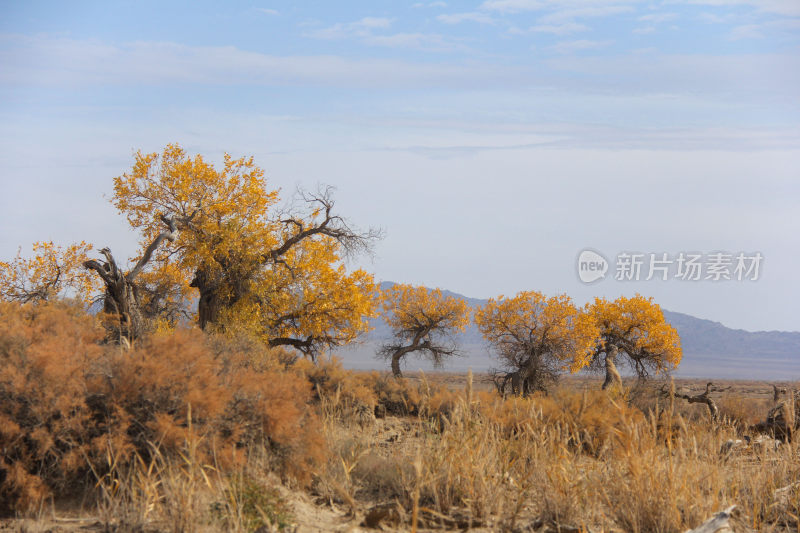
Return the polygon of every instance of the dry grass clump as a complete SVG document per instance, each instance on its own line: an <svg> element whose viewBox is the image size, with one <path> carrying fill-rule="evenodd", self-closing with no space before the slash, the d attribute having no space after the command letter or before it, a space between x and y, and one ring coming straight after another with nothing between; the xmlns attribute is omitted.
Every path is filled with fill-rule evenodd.
<svg viewBox="0 0 800 533"><path fill-rule="evenodd" d="M378 404L385 414L400 415L419 415L423 396L424 384L414 384L408 380L396 379L388 374L373 372L368 375L367 382L376 394Z"/></svg>
<svg viewBox="0 0 800 533"><path fill-rule="evenodd" d="M763 420L771 405L771 400L767 398L752 398L742 402L742 398L734 394L724 393L716 402L719 412L720 418L734 425L740 430L744 431L751 426Z"/></svg>
<svg viewBox="0 0 800 533"><path fill-rule="evenodd" d="M367 429L327 419L326 426L333 457L314 487L329 500L354 509L364 508L371 522L378 518L398 524L454 528L482 526L498 530L578 530L617 530L637 532L680 532L697 526L718 510L736 503L749 527L762 531L778 531L796 527L800 501L800 461L797 444L764 440L725 452L728 441L740 437L734 424L723 422L711 425L708 416L691 412L684 416L685 403L654 396L649 412L645 414L625 397L613 398L600 391L555 390L550 396L502 399L492 393L428 391L422 386L418 417L388 418ZM447 413L438 419L433 413Z"/></svg>
<svg viewBox="0 0 800 533"><path fill-rule="evenodd" d="M271 467L287 477L307 485L315 465L325 460L325 443L319 432L320 423L310 404L312 388L304 376L283 370L280 353L240 345L221 350L219 340L214 350L201 332L185 330L151 336L129 349L99 345L104 333L94 318L64 303L34 306L2 303L0 307L0 451L0 500L5 514L32 509L50 495L87 490L112 471L116 475L138 465L147 471L160 456L164 465L186 456L187 443L191 443L191 462L224 471L240 467L248 447L265 447L270 453Z"/></svg>
<svg viewBox="0 0 800 533"><path fill-rule="evenodd" d="M319 359L316 364L306 359L298 360L291 368L295 372L309 381L313 389L314 399L321 404L326 415L341 419L357 419L365 414L373 415L377 401L376 393L370 385L371 376L354 373L343 368L340 360L334 357Z"/></svg>

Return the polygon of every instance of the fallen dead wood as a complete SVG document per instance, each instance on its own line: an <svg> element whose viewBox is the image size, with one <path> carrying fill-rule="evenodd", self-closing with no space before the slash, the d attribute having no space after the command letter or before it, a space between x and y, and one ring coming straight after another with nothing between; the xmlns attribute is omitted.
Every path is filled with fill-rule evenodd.
<svg viewBox="0 0 800 533"><path fill-rule="evenodd" d="M730 387L724 388L715 387L712 382L708 382L706 386L706 390L702 393L694 395L678 391L673 392L674 397L686 400L689 403L702 403L707 406L712 423L718 421L719 412L716 403L710 395L713 392L721 392L730 389ZM669 396L670 392L666 387L662 387L661 392L662 396Z"/></svg>
<svg viewBox="0 0 800 533"><path fill-rule="evenodd" d="M734 505L724 510L719 512L695 529L689 530L685 533L735 533L736 531L730 521L737 510L735 505Z"/></svg>

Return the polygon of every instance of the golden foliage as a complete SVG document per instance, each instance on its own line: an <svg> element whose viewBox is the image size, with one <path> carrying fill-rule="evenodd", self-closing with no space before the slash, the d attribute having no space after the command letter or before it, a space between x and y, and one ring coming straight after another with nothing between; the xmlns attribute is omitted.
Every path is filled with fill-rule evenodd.
<svg viewBox="0 0 800 533"><path fill-rule="evenodd" d="M187 284L197 268L223 268L225 259L234 260L244 268L255 268L263 250L272 248L277 243L267 211L278 201L278 191L267 191L263 170L255 166L252 158L235 159L226 153L223 168L218 171L200 155L190 158L179 145L169 144L161 154L137 152L132 171L114 179L114 206L127 217L129 224L142 232L142 244L146 247L162 230L161 215L175 216L180 231L174 243L160 252L157 258L161 261L175 261Z"/></svg>
<svg viewBox="0 0 800 533"><path fill-rule="evenodd" d="M487 304L475 311L474 320L484 337L497 351L502 360L514 369L526 368L532 357L542 358L546 363L555 365L556 369L567 369L574 372L589 364L598 335L597 329L591 320L577 309L567 295L548 297L537 291L522 291L512 298L499 297L490 299Z"/></svg>
<svg viewBox="0 0 800 533"><path fill-rule="evenodd" d="M250 291L230 306L221 311L219 323L226 331L241 330L258 334L263 341L277 345L290 339L309 340L312 345L300 347L313 353L322 347L346 345L369 329L367 318L376 315L375 292L377 288L372 275L361 269L349 271L340 263L332 242L302 242L287 254L286 261L292 265L291 270L279 267L267 270L258 280L258 284L251 284Z"/></svg>
<svg viewBox="0 0 800 533"><path fill-rule="evenodd" d="M226 153L222 169L217 169L198 155L191 159L179 145L170 144L160 153L137 153L133 170L115 179L114 205L141 234L144 247L162 230L162 214L174 219L179 231L176 239L157 250L152 262L149 282L173 283L173 299L185 297L193 286L200 290L200 325L214 324L222 329L257 333L273 345L288 344L312 354L322 347L346 344L368 328L366 318L375 315L375 286L372 276L363 270L348 271L341 262L342 240L329 232L331 220L317 208L303 218L277 211L278 191L268 189L263 170L255 165L252 158L234 158ZM302 233L323 224L325 231Z"/></svg>
<svg viewBox="0 0 800 533"><path fill-rule="evenodd" d="M591 317L599 331L601 338L600 350L604 349L606 345L613 344L626 353L634 369L641 373L651 368L659 372L678 366L682 357L680 339L675 329L666 322L660 307L651 299L638 294L630 298L622 296L611 302L603 298L596 298L594 302L586 305L585 312Z"/></svg>
<svg viewBox="0 0 800 533"><path fill-rule="evenodd" d="M100 287L99 281L83 268L83 262L88 258L87 254L92 249L92 245L82 242L63 247L56 245L51 241L33 243L33 257L27 259L22 257L20 251L12 262L0 262L0 299L8 301L31 302L41 302L66 297L73 298L86 306L97 294Z"/></svg>
<svg viewBox="0 0 800 533"><path fill-rule="evenodd" d="M444 297L440 289L431 289L421 286L415 286L404 284L396 284L383 292L383 317L386 322L393 330L396 336L403 338L412 338L418 332L429 332L437 331L447 333L463 332L469 323L468 305L464 300L451 296Z"/></svg>
<svg viewBox="0 0 800 533"><path fill-rule="evenodd" d="M395 342L384 345L380 353L391 360L392 373L397 377L401 377L400 362L405 356L411 353L421 354L431 359L435 365L441 364L444 358L458 354L454 335L464 330L469 322L468 304L462 299L451 296L444 297L440 289L430 289L420 286L397 284L386 290L382 295L383 318L392 330Z"/></svg>

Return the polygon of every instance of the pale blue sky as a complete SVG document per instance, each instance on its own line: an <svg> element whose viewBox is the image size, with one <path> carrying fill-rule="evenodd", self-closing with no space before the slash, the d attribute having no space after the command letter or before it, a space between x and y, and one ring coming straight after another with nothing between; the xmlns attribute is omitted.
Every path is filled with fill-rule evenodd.
<svg viewBox="0 0 800 533"><path fill-rule="evenodd" d="M235 155L254 155L276 188L334 184L342 211L358 226L381 226L387 231L373 262L362 262L381 279L439 286L479 298L533 288L548 293L567 292L581 303L595 294L613 297L638 291L655 297L665 307L745 329L800 329L796 305L800 259L800 3L796 0L667 0L654 2L575 0L488 0L484 2L163 2L0 2L0 238L0 256L8 257L34 240L51 239L64 243L84 239L122 254L133 254L136 239L107 202L112 178L130 168L133 150L157 151L170 141L218 160L225 150ZM765 256L761 280L755 282L619 282L609 279L587 287L578 281L574 258L586 246L612 257L619 252L759 251Z"/></svg>

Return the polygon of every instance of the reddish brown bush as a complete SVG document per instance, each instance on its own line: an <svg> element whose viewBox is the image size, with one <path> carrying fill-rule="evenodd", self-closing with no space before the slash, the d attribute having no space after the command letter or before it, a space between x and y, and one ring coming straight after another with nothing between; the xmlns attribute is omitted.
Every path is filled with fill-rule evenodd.
<svg viewBox="0 0 800 533"><path fill-rule="evenodd" d="M293 370L307 379L313 387L314 398L322 403L327 414L332 415L337 418L345 418L363 409L373 411L377 402L377 398L371 386L371 382L368 375L357 373L344 369L340 359L334 357L319 359L316 364L306 359L300 360L293 366Z"/></svg>
<svg viewBox="0 0 800 533"><path fill-rule="evenodd" d="M103 331L94 318L73 307L63 304L33 306L1 303L0 308L0 451L0 501L6 502L2 513L28 509L53 491L90 486L94 476L104 472L109 451L123 466L137 454L146 461L156 447L162 456L179 453L190 444L202 462L226 469L242 462L252 446L267 446L279 471L304 483L309 481L315 465L324 458L325 449L315 414L310 410L311 386L303 376L284 370L281 355L261 346L214 341L213 348L200 331L181 330L148 338L128 350L113 346L100 347Z"/></svg>
<svg viewBox="0 0 800 533"><path fill-rule="evenodd" d="M26 508L35 504L53 488L63 489L69 484L78 481L87 466L84 457L90 453L90 444L95 435L88 430L92 425L91 413L85 402L87 395L86 379L88 370L103 354L97 343L103 338L103 332L92 319L77 308L64 304L34 306L0 302L0 451L0 500L3 512L10 512L13 507Z"/></svg>
<svg viewBox="0 0 800 533"><path fill-rule="evenodd" d="M364 376L365 384L374 391L378 403L386 413L400 415L410 414L415 415L419 414L423 396L420 392L420 385L411 382L403 379L398 380L390 375L373 372Z"/></svg>

